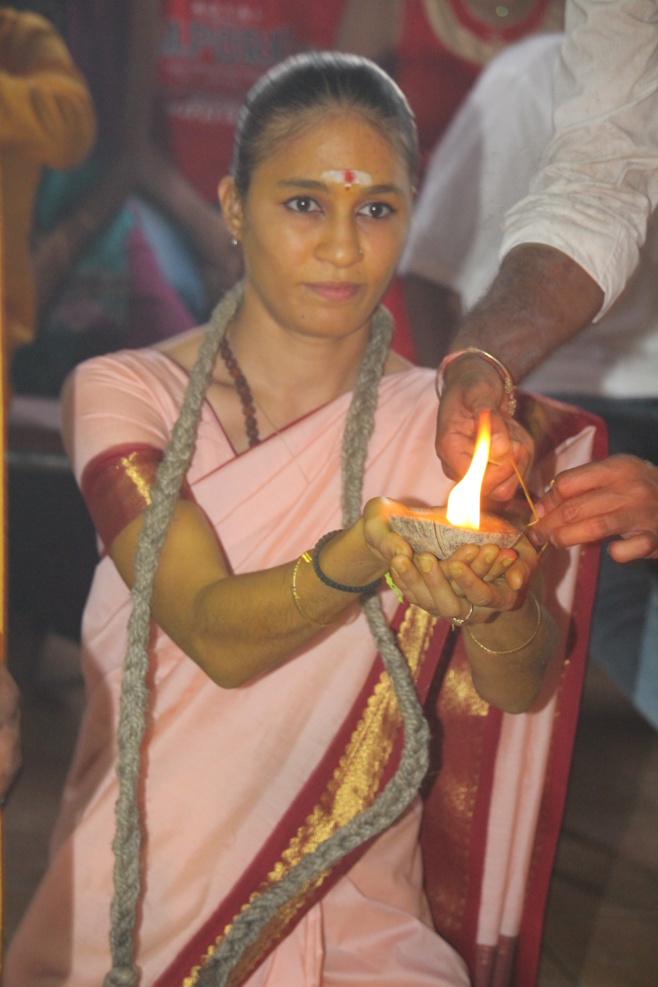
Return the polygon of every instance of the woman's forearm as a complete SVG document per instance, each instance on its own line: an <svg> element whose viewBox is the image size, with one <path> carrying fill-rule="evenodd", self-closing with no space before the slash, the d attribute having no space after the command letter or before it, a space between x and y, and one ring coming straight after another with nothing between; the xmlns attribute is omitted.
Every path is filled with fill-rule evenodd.
<svg viewBox="0 0 658 987"><path fill-rule="evenodd" d="M360 594L341 591L321 581L311 561L313 546L297 560L260 571L232 576L208 523L193 502L181 501L177 506L160 557L152 598L152 617L161 629L219 685L231 689L278 665L338 621L357 601ZM372 552L365 541L363 521L359 519L352 527L330 539L320 554L321 572L336 583L359 587L378 582L389 566ZM124 528L113 541L109 553L128 587L135 581L134 562L142 519L141 515Z"/></svg>
<svg viewBox="0 0 658 987"><path fill-rule="evenodd" d="M479 695L489 703L508 712L516 713L526 711L537 697L545 677L547 667L557 648L557 630L553 618L541 605L535 596L528 594L523 606L517 610L496 614L486 622L465 628L464 641L471 668L473 682Z"/></svg>

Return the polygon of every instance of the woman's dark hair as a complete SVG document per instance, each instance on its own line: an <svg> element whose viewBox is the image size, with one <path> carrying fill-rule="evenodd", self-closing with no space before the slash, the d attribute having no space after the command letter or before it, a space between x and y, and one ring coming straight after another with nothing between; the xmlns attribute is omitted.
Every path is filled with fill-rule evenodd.
<svg viewBox="0 0 658 987"><path fill-rule="evenodd" d="M309 52L295 55L276 65L257 81L247 95L237 120L231 171L238 191L243 198L248 191L253 170L280 143L306 128L312 115L322 110L338 109L357 113L389 139L399 150L406 160L412 184L416 182L418 163L418 141L414 116L404 95L395 82L376 64L362 57L334 52Z"/></svg>

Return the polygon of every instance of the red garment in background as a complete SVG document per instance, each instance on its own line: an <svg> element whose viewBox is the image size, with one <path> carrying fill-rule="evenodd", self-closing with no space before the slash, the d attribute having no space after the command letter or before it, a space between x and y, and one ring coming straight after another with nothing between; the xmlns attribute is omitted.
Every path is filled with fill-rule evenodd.
<svg viewBox="0 0 658 987"><path fill-rule="evenodd" d="M424 0L404 0L401 28L394 52L393 75L408 99L416 118L420 152L420 172L423 176L430 155L485 64L485 52L478 61L457 52L466 35L484 42L487 57L526 35L553 27L552 0L538 0L526 18L506 29L503 19L497 27L490 27L470 13L462 0L444 0L455 51L447 38L443 40L428 17ZM383 300L394 314L396 329L393 346L397 352L411 360L416 358L402 286L396 277Z"/></svg>
<svg viewBox="0 0 658 987"><path fill-rule="evenodd" d="M245 95L255 81L274 64L294 53L312 47L331 47L344 0L238 0L234 3L211 0L162 0L162 31L158 69L158 87L166 147L179 170L204 197L215 204L219 179L228 172L232 154L235 121Z"/></svg>
<svg viewBox="0 0 658 987"><path fill-rule="evenodd" d="M394 76L409 101L415 115L419 133L421 157L421 169L424 170L429 155L465 96L473 84L483 65L452 50L439 36L428 18L423 0L404 0L401 29L394 54ZM462 0L445 0L455 21L462 30L483 41L500 48L536 31L545 29L544 22L551 0L539 0L524 20L506 28L502 19L496 29L480 21L469 12Z"/></svg>

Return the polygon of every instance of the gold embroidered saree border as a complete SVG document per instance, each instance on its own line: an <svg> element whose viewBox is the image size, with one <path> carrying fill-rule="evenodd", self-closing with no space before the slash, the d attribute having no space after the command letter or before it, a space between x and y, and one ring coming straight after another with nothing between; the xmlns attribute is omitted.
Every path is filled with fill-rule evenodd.
<svg viewBox="0 0 658 987"><path fill-rule="evenodd" d="M242 907L244 911L260 895L282 878L302 859L306 857L343 825L374 802L402 724L390 676L384 670L378 679L332 777L318 803L299 828L261 886ZM227 981L227 987L238 987L285 935L286 929L308 903L328 876L328 872L324 872L306 885L297 895L283 906L263 930L257 942L247 950ZM398 632L398 643L409 665L413 678L417 680L425 660L436 620L414 606L408 606ZM182 987L195 987L203 966L219 947L231 927L230 923L206 952L201 965L194 967L182 982Z"/></svg>
<svg viewBox="0 0 658 987"><path fill-rule="evenodd" d="M453 944L462 932L469 895L470 866L473 850L472 844L475 809L480 785L486 733L488 729L489 705L479 697L472 683L469 666L462 644L458 642L443 682L436 707L436 714L449 740L443 744L441 770L434 782L427 798L422 836L426 866L427 892L435 922L440 933ZM454 727L469 722L471 727L467 737ZM444 849L437 859L436 845Z"/></svg>

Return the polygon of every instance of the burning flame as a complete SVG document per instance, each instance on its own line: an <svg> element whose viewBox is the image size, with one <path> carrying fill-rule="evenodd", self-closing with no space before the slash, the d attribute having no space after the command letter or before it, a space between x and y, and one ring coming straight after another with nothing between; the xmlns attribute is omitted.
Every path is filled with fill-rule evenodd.
<svg viewBox="0 0 658 987"><path fill-rule="evenodd" d="M453 489L448 498L446 515L449 522L453 525L478 530L480 521L480 497L483 478L489 455L491 431L489 411L483 411L480 416L475 449L471 464L465 476Z"/></svg>

